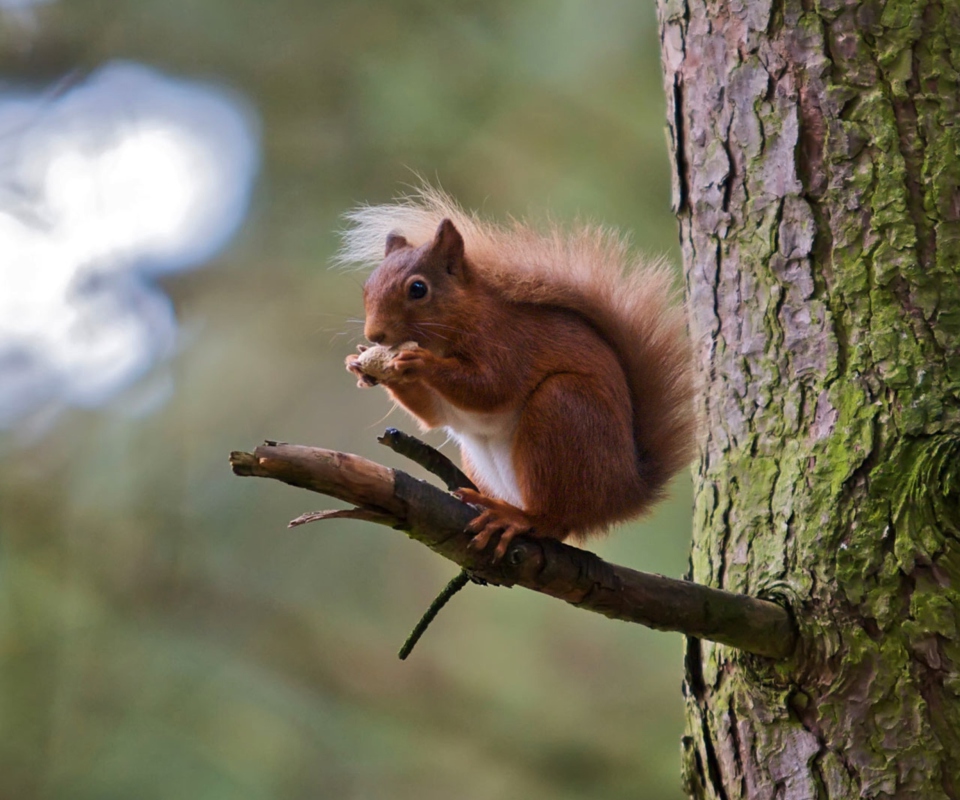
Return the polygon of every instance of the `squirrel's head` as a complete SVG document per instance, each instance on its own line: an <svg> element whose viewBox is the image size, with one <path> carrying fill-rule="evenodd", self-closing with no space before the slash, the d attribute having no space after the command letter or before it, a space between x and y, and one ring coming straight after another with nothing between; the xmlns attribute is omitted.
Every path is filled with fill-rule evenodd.
<svg viewBox="0 0 960 800"><path fill-rule="evenodd" d="M399 233L387 235L384 260L365 282L364 289L365 320L364 335L373 343L393 346L409 340L415 341L422 347L441 353L445 352L463 329L468 300L468 290L473 280L465 258L463 238L450 220L445 218L441 222L432 241L415 248Z"/></svg>

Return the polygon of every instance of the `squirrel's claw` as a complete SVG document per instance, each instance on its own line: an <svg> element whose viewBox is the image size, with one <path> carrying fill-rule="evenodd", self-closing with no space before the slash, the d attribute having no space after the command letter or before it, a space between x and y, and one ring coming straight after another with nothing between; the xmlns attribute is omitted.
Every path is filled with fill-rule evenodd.
<svg viewBox="0 0 960 800"><path fill-rule="evenodd" d="M369 388L378 384L378 380L374 377L365 373L358 360L356 355L348 355L345 360L345 366L348 372L358 377L357 386L360 388ZM360 345L357 349L364 346Z"/></svg>
<svg viewBox="0 0 960 800"><path fill-rule="evenodd" d="M483 495L479 491L472 489L463 487L452 491L452 494L463 502L479 506L487 506L486 501L490 499Z"/></svg>

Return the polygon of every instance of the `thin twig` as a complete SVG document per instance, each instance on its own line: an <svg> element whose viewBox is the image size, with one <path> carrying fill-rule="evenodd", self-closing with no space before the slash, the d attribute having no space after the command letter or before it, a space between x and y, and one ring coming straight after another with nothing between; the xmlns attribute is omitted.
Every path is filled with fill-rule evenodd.
<svg viewBox="0 0 960 800"><path fill-rule="evenodd" d="M423 634L446 603L471 580L469 574L466 570L461 570L435 598L421 618L399 651L399 660L406 660Z"/></svg>
<svg viewBox="0 0 960 800"><path fill-rule="evenodd" d="M378 438L378 442L413 461L440 478L451 491L462 488L477 489L478 487L451 460L434 448L417 438L391 427L385 430L384 434ZM446 603L469 582L487 586L486 581L472 574L467 569L462 569L456 578L449 583L434 600L423 615L400 652L400 659L404 661L428 627Z"/></svg>
<svg viewBox="0 0 960 800"><path fill-rule="evenodd" d="M389 524L392 519L389 515L385 515L381 512L375 510L359 508L351 509L325 510L305 513L290 521L287 526L291 528L318 521L333 519L353 519L384 524Z"/></svg>
<svg viewBox="0 0 960 800"><path fill-rule="evenodd" d="M442 480L450 491L462 488L477 490L477 486L451 460L434 448L420 440L395 428L388 428L377 441L416 463Z"/></svg>

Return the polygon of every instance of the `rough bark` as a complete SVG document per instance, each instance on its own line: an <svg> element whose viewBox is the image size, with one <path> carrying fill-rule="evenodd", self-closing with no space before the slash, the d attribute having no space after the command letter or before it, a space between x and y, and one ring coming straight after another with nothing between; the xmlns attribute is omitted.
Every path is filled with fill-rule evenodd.
<svg viewBox="0 0 960 800"><path fill-rule="evenodd" d="M660 0L659 9L678 214L693 332L698 346L704 423L696 485L692 580L737 592L778 597L791 605L804 641L794 662L773 667L721 645L688 639L685 688L688 723L683 743L687 792L698 799L960 798L960 542L960 5L950 2L762 1Z"/></svg>

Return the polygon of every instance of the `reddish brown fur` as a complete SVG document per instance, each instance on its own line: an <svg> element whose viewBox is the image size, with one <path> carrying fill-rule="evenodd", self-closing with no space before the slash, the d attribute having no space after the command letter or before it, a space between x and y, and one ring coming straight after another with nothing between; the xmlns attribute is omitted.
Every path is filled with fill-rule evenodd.
<svg viewBox="0 0 960 800"><path fill-rule="evenodd" d="M348 259L368 258L374 235L387 244L387 255L365 284L366 336L389 346L413 339L421 348L394 358L395 378L383 382L392 396L427 427L449 424L450 407L475 414L504 414L517 420L510 453L523 511L499 500L466 458L464 466L486 496L466 496L489 509L475 524L482 544L502 530L504 539L523 531L562 539L572 534L581 538L645 511L662 493L666 482L690 457L693 428L690 361L681 315L669 300L667 276L662 269L646 267L626 274L627 250L619 239L596 229L541 235L520 224L505 230L465 214L445 196L427 189L419 203L362 210L354 218L359 224L347 241ZM429 286L425 298L411 299L410 285L418 280ZM398 232L387 238L384 226L395 221ZM437 231L430 239L423 235L428 224Z"/></svg>

